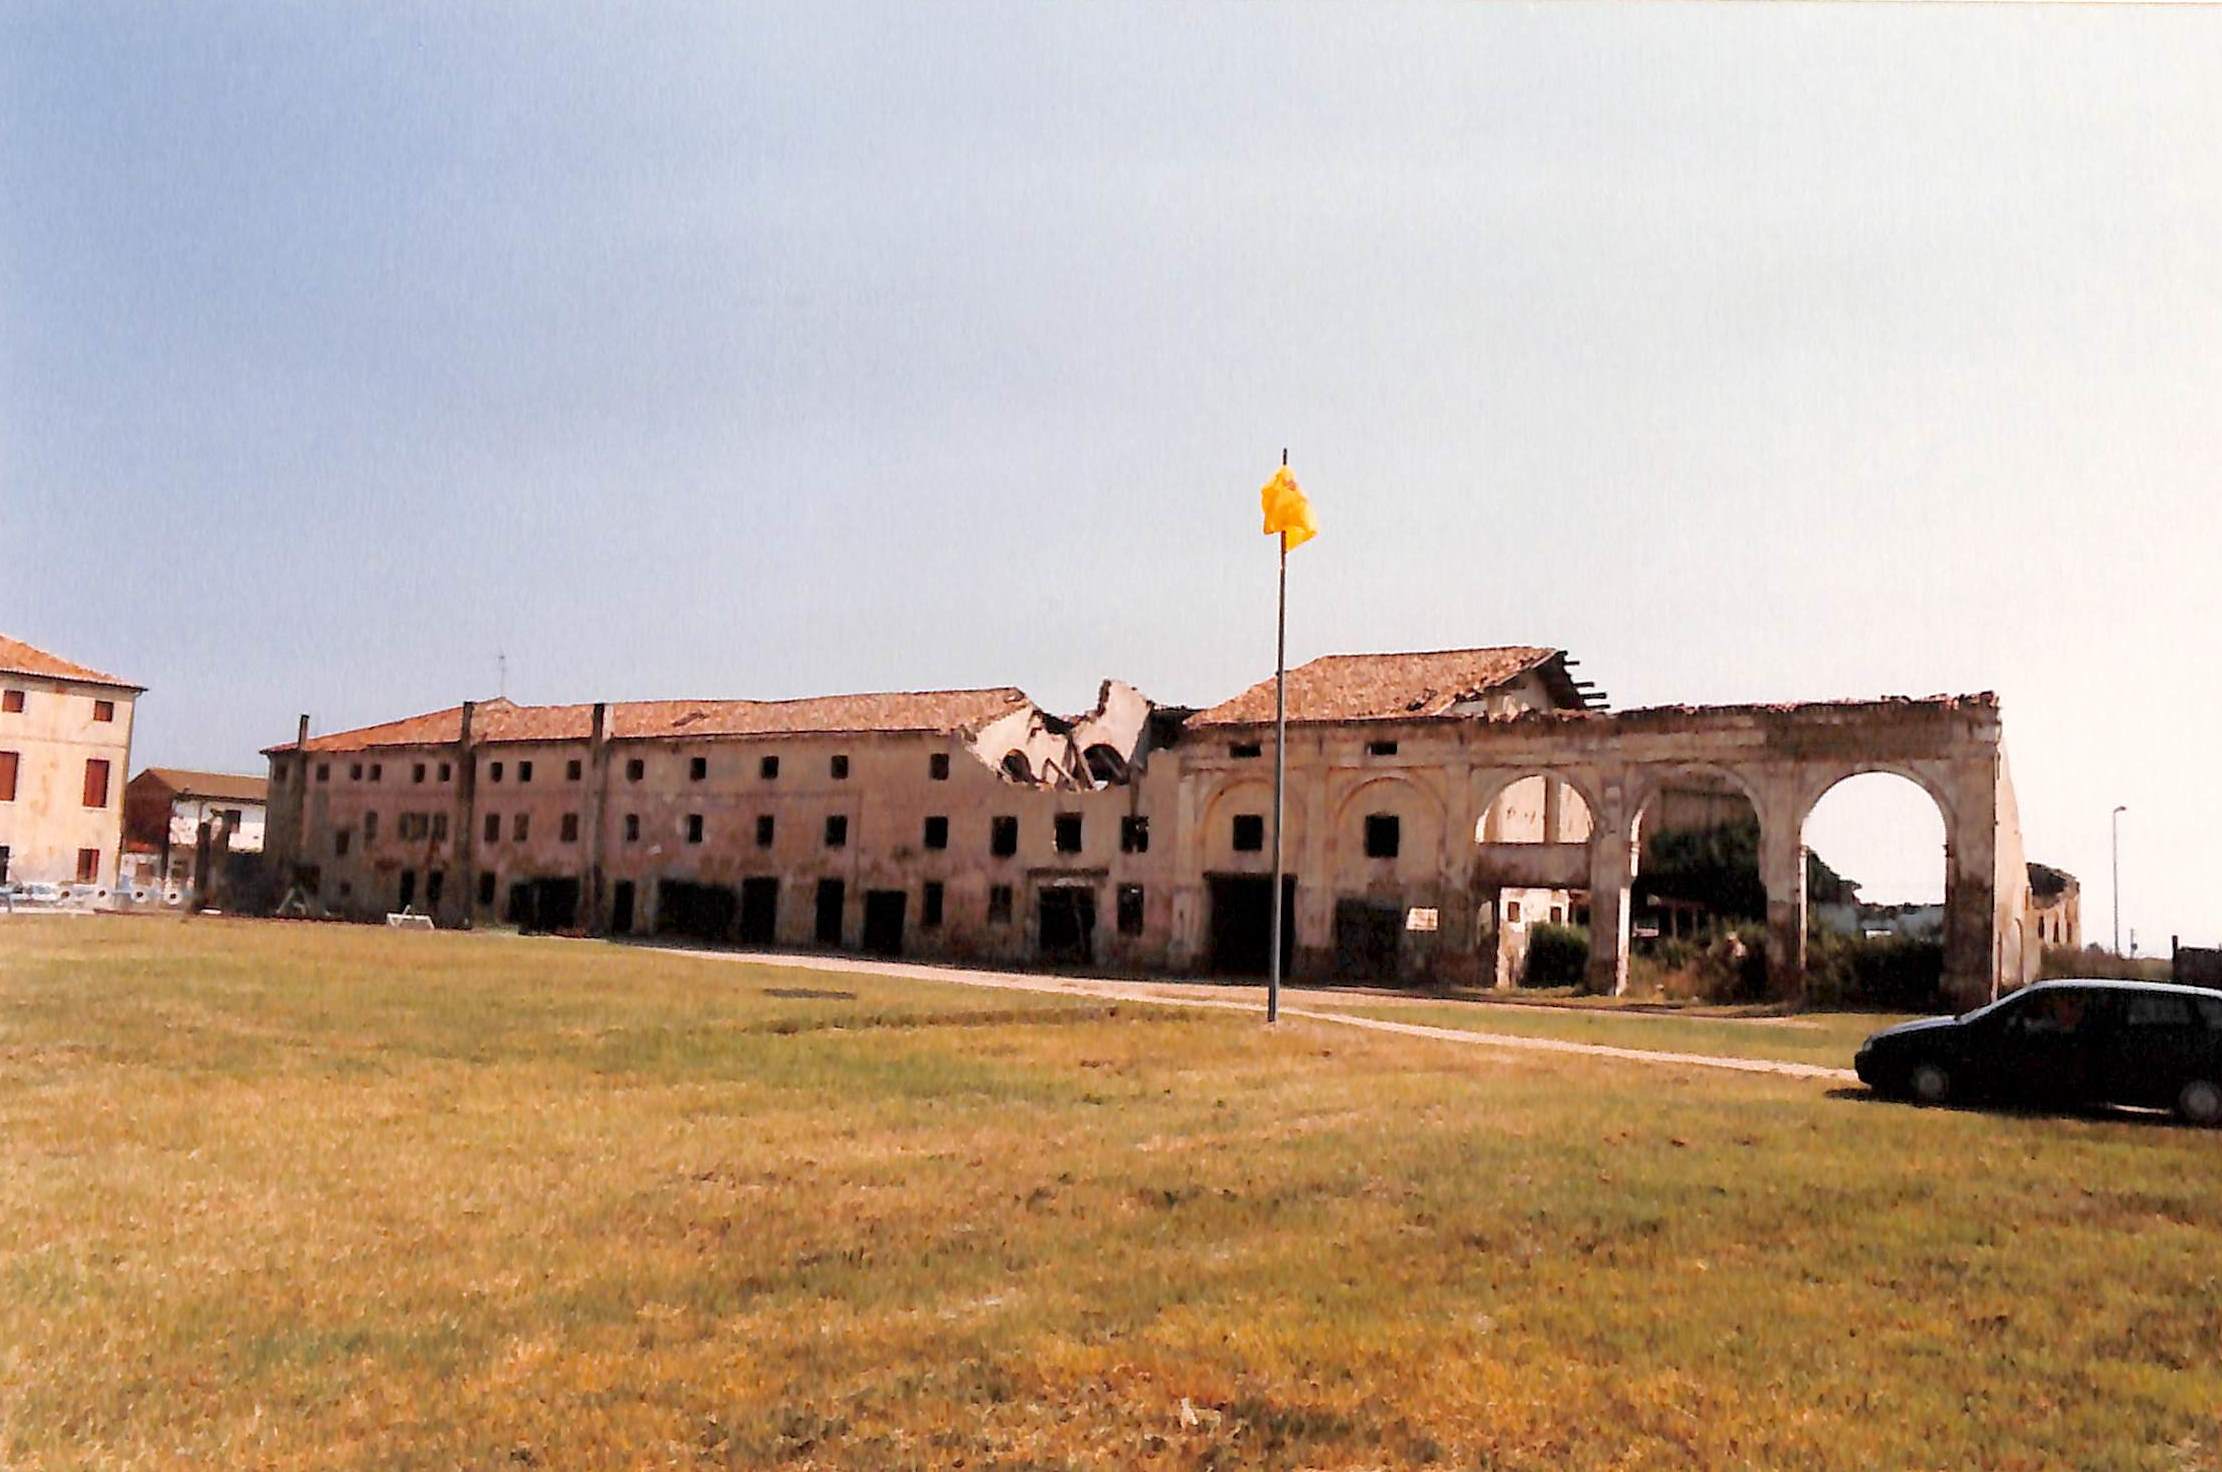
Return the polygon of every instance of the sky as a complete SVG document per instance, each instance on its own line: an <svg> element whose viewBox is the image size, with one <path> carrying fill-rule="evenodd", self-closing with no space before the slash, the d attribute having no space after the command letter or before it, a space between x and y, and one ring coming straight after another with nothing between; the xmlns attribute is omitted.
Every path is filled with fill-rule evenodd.
<svg viewBox="0 0 2222 1472"><path fill-rule="evenodd" d="M13 0L0 8L0 631L145 684L134 762L251 770L305 710L326 731L494 694L546 701L1019 684L1052 709L1083 709L1107 675L1174 703L1210 703L1271 672L1274 564L1255 494L1286 446L1324 530L1291 560L1290 655L1520 643L1569 648L1618 705L1998 691L2029 854L2082 875L2088 933L2107 936L2110 810L2121 818L2123 939L2222 941L2218 549L2222 551L2222 9L1805 4L1143 5L158 5ZM1941 888L1935 810L1888 777L1832 793L1807 839L1881 899Z"/></svg>

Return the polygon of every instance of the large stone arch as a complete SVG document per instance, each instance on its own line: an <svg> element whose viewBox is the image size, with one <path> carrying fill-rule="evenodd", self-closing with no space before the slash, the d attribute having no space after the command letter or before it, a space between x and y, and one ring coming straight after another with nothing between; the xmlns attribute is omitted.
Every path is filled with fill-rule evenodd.
<svg viewBox="0 0 2222 1472"><path fill-rule="evenodd" d="M1797 859L1794 879L1795 915L1782 917L1779 942L1770 933L1770 946L1795 957L1794 976L1785 976L1785 987L1802 991L1809 938L1805 862L1805 830L1817 805L1841 784L1859 777L1878 774L1899 777L1927 795L1940 817L1944 838L1944 919L1942 984L1948 994L1992 993L2004 958L1993 954L1992 877L1987 867L1988 843L1970 843L1966 824L1989 820L1975 794L1961 792L1962 780L1949 763L1912 760L1851 759L1803 763L1798 773L1792 832ZM1962 862L1979 854L1987 861L1969 873Z"/></svg>
<svg viewBox="0 0 2222 1472"><path fill-rule="evenodd" d="M1203 871L1221 870L1270 871L1272 858L1273 783L1270 775L1244 772L1214 785L1199 806L1196 853ZM1296 868L1310 830L1302 803L1292 787L1284 811L1283 851L1286 867ZM1263 815L1266 825L1265 847L1255 853L1238 853L1232 847L1231 818L1238 812L1255 812Z"/></svg>
<svg viewBox="0 0 2222 1472"><path fill-rule="evenodd" d="M1472 859L1465 873L1465 898L1475 946L1494 980L1509 983L1521 964L1525 931L1550 914L1513 916L1513 906L1538 904L1537 892L1590 893L1591 956L1588 985L1598 986L1600 957L1611 966L1614 947L1599 937L1600 911L1594 896L1599 848L1610 848L1615 821L1606 802L1613 794L1605 773L1590 765L1539 761L1508 761L1476 769L1469 777L1465 827L1458 839ZM1487 818L1507 791L1534 778L1556 780L1578 800L1588 819L1588 835L1574 840L1552 841L1547 794L1545 839L1483 838ZM1609 898L1602 910L1607 927L1618 922ZM1572 903L1560 921L1575 924ZM1485 933L1494 938L1491 947L1479 947Z"/></svg>

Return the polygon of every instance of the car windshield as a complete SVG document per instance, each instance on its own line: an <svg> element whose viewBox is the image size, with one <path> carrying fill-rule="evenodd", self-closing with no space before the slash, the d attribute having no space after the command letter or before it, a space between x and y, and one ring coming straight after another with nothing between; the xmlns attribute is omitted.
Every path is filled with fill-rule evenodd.
<svg viewBox="0 0 2222 1472"><path fill-rule="evenodd" d="M2008 993L1982 1006L1959 1015L1958 1021L1976 1020L1991 1015L2022 1001L2033 994L2032 990L2025 989Z"/></svg>

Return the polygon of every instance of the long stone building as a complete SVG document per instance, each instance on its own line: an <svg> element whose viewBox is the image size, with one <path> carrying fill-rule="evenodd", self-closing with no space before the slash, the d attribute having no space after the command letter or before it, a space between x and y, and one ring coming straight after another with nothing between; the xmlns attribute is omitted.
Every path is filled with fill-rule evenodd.
<svg viewBox="0 0 2222 1472"><path fill-rule="evenodd" d="M144 688L5 636L0 636L0 883L72 885L111 891L117 883L124 785L129 771L135 703Z"/></svg>
<svg viewBox="0 0 2222 1472"><path fill-rule="evenodd" d="M501 922L594 933L666 933L761 945L838 947L930 958L1252 973L1268 962L1273 685L1270 679L1208 710L1159 707L1117 681L1079 718L1048 714L1015 688L837 696L787 701L656 701L543 707L488 700L352 731L311 736L268 749L270 865L310 908L363 919L408 907L448 925ZM1800 988L1807 944L1803 826L1816 801L1844 777L1880 770L1913 780L1935 800L1947 829L1945 979L1955 997L1979 998L2032 977L2040 951L1995 696L1606 711L1560 649L1524 647L1324 657L1289 672L1287 855L1290 974L1501 981L1526 929L1548 919L1589 925L1593 989L1626 987L1631 890L1646 813L1693 786L1741 792L1760 824L1770 979L1782 994Z"/></svg>

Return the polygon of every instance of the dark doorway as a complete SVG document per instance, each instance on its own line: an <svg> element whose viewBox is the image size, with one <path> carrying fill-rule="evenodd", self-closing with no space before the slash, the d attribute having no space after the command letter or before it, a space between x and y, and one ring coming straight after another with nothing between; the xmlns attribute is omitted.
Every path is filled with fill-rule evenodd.
<svg viewBox="0 0 2222 1472"><path fill-rule="evenodd" d="M907 892L898 890L866 891L864 898L863 934L863 949L870 953L887 956L901 955L907 904Z"/></svg>
<svg viewBox="0 0 2222 1472"><path fill-rule="evenodd" d="M845 882L839 879L821 879L817 884L815 910L815 940L820 946L838 947L842 944L843 914L845 903Z"/></svg>
<svg viewBox="0 0 2222 1472"><path fill-rule="evenodd" d="M407 911L415 901L418 876L415 870L411 869L401 872L399 884L396 909L400 911Z"/></svg>
<svg viewBox="0 0 2222 1472"><path fill-rule="evenodd" d="M431 870L427 876L425 888L425 900L428 913L436 913L442 899L444 890L444 870Z"/></svg>
<svg viewBox="0 0 2222 1472"><path fill-rule="evenodd" d="M732 889L690 882L667 880L660 882L657 893L656 930L661 933L722 942L731 934L737 908L737 899Z"/></svg>
<svg viewBox="0 0 2222 1472"><path fill-rule="evenodd" d="M631 934L635 921L636 890L634 881L625 880L616 882L613 888L610 927L613 934Z"/></svg>
<svg viewBox="0 0 2222 1472"><path fill-rule="evenodd" d="M1096 918L1096 895L1092 886L1056 885L1042 888L1038 894L1039 960L1054 964L1088 964L1093 962L1093 940Z"/></svg>
<svg viewBox="0 0 2222 1472"><path fill-rule="evenodd" d="M741 889L739 939L743 944L768 946L775 943L778 905L779 882L777 878L761 877L744 880Z"/></svg>
<svg viewBox="0 0 2222 1472"><path fill-rule="evenodd" d="M1338 900L1335 912L1336 975L1349 980L1393 982L1400 977L1399 955L1404 916L1401 906L1359 899Z"/></svg>
<svg viewBox="0 0 2222 1472"><path fill-rule="evenodd" d="M1210 942L1212 969L1219 974L1262 976L1269 972L1272 886L1270 876L1208 875L1211 899ZM1282 968L1285 976L1293 956L1295 875L1283 875L1283 901Z"/></svg>

